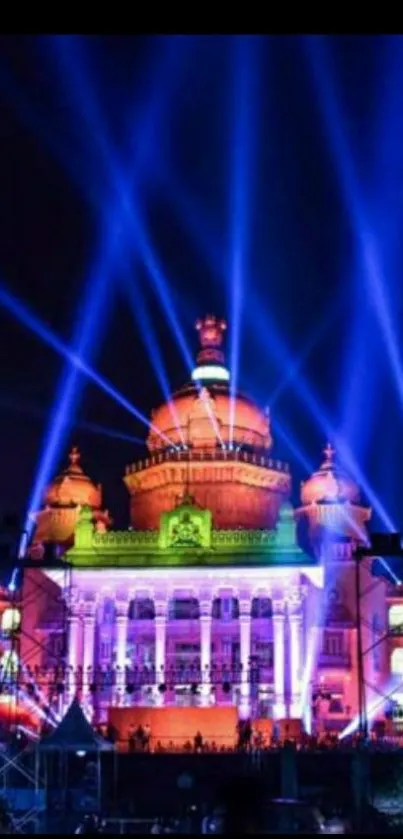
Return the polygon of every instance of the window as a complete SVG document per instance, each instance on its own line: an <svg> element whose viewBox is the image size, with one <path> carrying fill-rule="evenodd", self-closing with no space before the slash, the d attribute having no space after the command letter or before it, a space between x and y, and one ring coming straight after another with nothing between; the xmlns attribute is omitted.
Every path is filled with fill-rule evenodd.
<svg viewBox="0 0 403 839"><path fill-rule="evenodd" d="M214 619L227 620L235 619L239 618L239 606L237 598L230 597L216 598L213 603L212 615Z"/></svg>
<svg viewBox="0 0 403 839"><path fill-rule="evenodd" d="M110 624L114 623L115 617L115 606L114 602L112 598L106 598L103 605L103 617L102 619L104 624Z"/></svg>
<svg viewBox="0 0 403 839"><path fill-rule="evenodd" d="M136 599L131 601L129 607L129 620L153 620L155 616L154 601L150 598L144 598L140 599Z"/></svg>
<svg viewBox="0 0 403 839"><path fill-rule="evenodd" d="M399 630L403 635L403 605L395 604L390 607L389 612L389 628L398 634Z"/></svg>
<svg viewBox="0 0 403 839"><path fill-rule="evenodd" d="M333 698L330 700L329 707L329 713L332 714L339 714L343 713L343 706L342 702L340 698Z"/></svg>
<svg viewBox="0 0 403 839"><path fill-rule="evenodd" d="M391 659L391 670L392 674L397 675L403 676L403 647L401 648L397 648L392 652Z"/></svg>
<svg viewBox="0 0 403 839"><path fill-rule="evenodd" d="M273 667L273 646L272 642L268 642L258 641L255 646L255 651L258 665L262 667Z"/></svg>
<svg viewBox="0 0 403 839"><path fill-rule="evenodd" d="M191 620L199 618L199 604L196 598L189 598L185 599L176 599L171 602L169 612L170 619L183 620Z"/></svg>
<svg viewBox="0 0 403 839"><path fill-rule="evenodd" d="M339 632L329 632L325 631L324 635L324 639L323 650L324 654L330 656L337 656L342 655L343 651L343 634Z"/></svg>
<svg viewBox="0 0 403 839"><path fill-rule="evenodd" d="M232 640L230 639L223 639L221 643L221 654L223 658L231 658L232 652Z"/></svg>
<svg viewBox="0 0 403 839"><path fill-rule="evenodd" d="M111 643L110 639L102 639L100 645L100 658L103 660L109 660L111 657Z"/></svg>
<svg viewBox="0 0 403 839"><path fill-rule="evenodd" d="M252 602L252 608L251 610L252 618L271 618L272 614L272 603L270 598L261 597L259 598L254 598Z"/></svg>

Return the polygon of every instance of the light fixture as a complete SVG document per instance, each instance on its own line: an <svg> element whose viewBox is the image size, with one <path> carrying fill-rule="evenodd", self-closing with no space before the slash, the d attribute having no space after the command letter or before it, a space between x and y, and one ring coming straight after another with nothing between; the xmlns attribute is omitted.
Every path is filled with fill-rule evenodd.
<svg viewBox="0 0 403 839"><path fill-rule="evenodd" d="M230 381L230 376L229 372L225 367L218 365L206 365L197 367L194 369L191 375L192 381L198 382L201 381Z"/></svg>

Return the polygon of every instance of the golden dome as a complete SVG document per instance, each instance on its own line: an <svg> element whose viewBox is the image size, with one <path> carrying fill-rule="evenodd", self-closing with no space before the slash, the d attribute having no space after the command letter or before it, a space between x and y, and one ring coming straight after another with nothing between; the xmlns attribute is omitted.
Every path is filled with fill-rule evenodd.
<svg viewBox="0 0 403 839"><path fill-rule="evenodd" d="M351 503L357 503L360 499L360 492L358 487L355 482L341 472L334 463L334 459L335 451L328 442L323 452L324 456L324 460L319 469L306 481L301 483L301 500L303 505L308 505L317 502L337 502L348 501Z"/></svg>
<svg viewBox="0 0 403 839"><path fill-rule="evenodd" d="M88 476L84 473L80 463L80 454L77 447L73 447L69 455L69 466L58 476L54 480L50 485L46 494L45 501L46 505L53 507L70 507L87 505L96 509L100 508L102 504L102 492L101 487L94 484Z"/></svg>
<svg viewBox="0 0 403 839"><path fill-rule="evenodd" d="M212 315L208 315L203 319L198 321L196 325L199 335L201 347L197 357L197 366L192 374L193 381L174 394L169 402L162 405L152 412L151 417L152 424L147 441L148 450L153 453L169 445L167 438L175 446L189 446L193 448L211 450L223 445L250 446L255 449L270 450L272 443L268 413L261 410L251 399L237 393L233 399L229 383L229 373L224 364L224 356L221 348L223 333L226 327L225 321L219 320Z"/></svg>

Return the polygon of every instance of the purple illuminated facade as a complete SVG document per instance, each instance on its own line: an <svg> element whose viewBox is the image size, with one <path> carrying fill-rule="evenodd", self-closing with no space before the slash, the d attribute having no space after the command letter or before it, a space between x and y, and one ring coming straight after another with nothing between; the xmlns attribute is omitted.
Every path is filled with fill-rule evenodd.
<svg viewBox="0 0 403 839"><path fill-rule="evenodd" d="M291 477L287 466L271 458L270 417L245 397L238 396L233 408L221 346L224 323L210 316L198 324L202 345L193 381L152 414L146 459L126 469L125 481L130 495L131 528L121 532L109 530L110 518L102 509L101 493L82 472L76 451L74 461L49 489L46 508L40 512L32 556L39 556L44 542L62 542L68 546L66 569L28 571L24 584L23 621L27 638L21 642L21 658L51 703L67 706L76 694L94 722L107 720L109 707L238 706L240 715L261 719L300 719L307 728L343 730L357 715L357 646L353 550L364 538L371 511L360 503L359 488L336 467L334 450L327 445L320 469L301 486L301 506L294 510L289 503ZM361 566L364 649L374 647L364 662L368 704L403 671L398 632L392 642L385 636L392 608L403 610L399 589L389 590L384 579L374 582L369 561ZM173 440L168 449L162 436Z"/></svg>

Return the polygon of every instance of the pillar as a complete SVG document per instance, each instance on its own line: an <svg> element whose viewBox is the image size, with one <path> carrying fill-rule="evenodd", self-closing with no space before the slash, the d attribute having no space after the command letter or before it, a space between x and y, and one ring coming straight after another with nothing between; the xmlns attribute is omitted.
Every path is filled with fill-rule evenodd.
<svg viewBox="0 0 403 839"><path fill-rule="evenodd" d="M77 690L77 669L82 665L81 630L81 623L77 605L70 608L70 612L67 619L68 627L67 667L66 680L66 706L70 705L76 694Z"/></svg>
<svg viewBox="0 0 403 839"><path fill-rule="evenodd" d="M87 711L89 715L92 715L93 705L92 701L93 697L90 691L90 686L94 678L95 630L96 621L95 616L95 603L86 604L83 613L83 681L82 696L83 706Z"/></svg>
<svg viewBox="0 0 403 839"><path fill-rule="evenodd" d="M273 619L274 665L274 707L273 711L275 719L281 719L286 717L285 696L285 614L283 601L273 601Z"/></svg>
<svg viewBox="0 0 403 839"><path fill-rule="evenodd" d="M158 705L164 705L164 694L159 692L158 686L165 682L165 667L166 645L166 630L167 608L167 599L164 597L157 597L154 602L155 612L155 694Z"/></svg>
<svg viewBox="0 0 403 839"><path fill-rule="evenodd" d="M210 598L206 600L200 600L199 604L200 614L200 653L201 675L201 688L202 704L207 706L210 702L211 692L211 643L212 621L212 602Z"/></svg>
<svg viewBox="0 0 403 839"><path fill-rule="evenodd" d="M250 668L251 646L251 597L239 597L239 604L240 640L241 685L240 684L241 695L240 716L245 718L250 716Z"/></svg>
<svg viewBox="0 0 403 839"><path fill-rule="evenodd" d="M128 619L128 613L129 605L127 601L118 601L116 605L116 661L115 690L114 703L118 706L124 706L126 698L126 671L127 649Z"/></svg>
<svg viewBox="0 0 403 839"><path fill-rule="evenodd" d="M301 677L302 663L302 615L299 606L298 611L292 612L289 616L290 636L290 680L291 696L290 715L293 719L302 717L301 694L302 681Z"/></svg>

